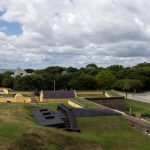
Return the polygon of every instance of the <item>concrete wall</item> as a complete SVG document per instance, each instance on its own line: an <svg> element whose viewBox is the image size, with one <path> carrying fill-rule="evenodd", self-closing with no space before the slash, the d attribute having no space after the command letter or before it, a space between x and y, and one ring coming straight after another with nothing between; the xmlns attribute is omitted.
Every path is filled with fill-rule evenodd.
<svg viewBox="0 0 150 150"><path fill-rule="evenodd" d="M111 97L106 91L105 94L106 97Z"/></svg>
<svg viewBox="0 0 150 150"><path fill-rule="evenodd" d="M17 94L28 95L34 95L34 92L30 91L12 91L8 93L13 95Z"/></svg>
<svg viewBox="0 0 150 150"><path fill-rule="evenodd" d="M41 91L40 94L40 102L44 102L43 97L43 91Z"/></svg>
<svg viewBox="0 0 150 150"><path fill-rule="evenodd" d="M68 104L73 107L76 108L84 108L82 106L74 102L75 101L68 100Z"/></svg>
<svg viewBox="0 0 150 150"><path fill-rule="evenodd" d="M4 94L8 94L9 93L9 89L7 88L0 88L0 92L2 92Z"/></svg>
<svg viewBox="0 0 150 150"><path fill-rule="evenodd" d="M86 99L91 101L102 105L106 107L108 107L113 109L122 110L120 111L125 111L125 98L123 97L104 97L102 98L86 98Z"/></svg>
<svg viewBox="0 0 150 150"><path fill-rule="evenodd" d="M4 94L8 94L9 92L10 91L6 88L3 89Z"/></svg>
<svg viewBox="0 0 150 150"><path fill-rule="evenodd" d="M22 102L27 103L31 102L31 99L23 96L20 94L16 94L15 97L15 102Z"/></svg>
<svg viewBox="0 0 150 150"><path fill-rule="evenodd" d="M43 98L42 102L68 102L68 99L45 99ZM40 100L40 102L41 102L41 101Z"/></svg>
<svg viewBox="0 0 150 150"><path fill-rule="evenodd" d="M14 102L26 103L30 103L31 101L31 99L29 98L24 97L16 99L16 98L9 97L11 98L7 97L9 98L0 98L0 102L5 102L9 101Z"/></svg>

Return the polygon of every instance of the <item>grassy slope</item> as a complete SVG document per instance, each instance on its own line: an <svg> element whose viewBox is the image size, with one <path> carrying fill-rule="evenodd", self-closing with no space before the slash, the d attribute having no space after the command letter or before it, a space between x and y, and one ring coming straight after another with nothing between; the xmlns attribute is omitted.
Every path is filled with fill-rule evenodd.
<svg viewBox="0 0 150 150"><path fill-rule="evenodd" d="M110 90L106 92L111 96L115 96L113 97L117 96L115 97L120 96L118 93L113 90Z"/></svg>
<svg viewBox="0 0 150 150"><path fill-rule="evenodd" d="M101 106L98 104L99 105L93 104L94 103L85 99L81 98L77 97L79 98L75 98L72 100L79 102L79 103L84 105L85 108L103 108L103 106Z"/></svg>
<svg viewBox="0 0 150 150"><path fill-rule="evenodd" d="M79 97L92 98L107 97L101 94L78 94Z"/></svg>
<svg viewBox="0 0 150 150"><path fill-rule="evenodd" d="M127 99L126 101L125 99L125 104L128 112L130 108L132 109L132 113L136 113L134 114L139 115L142 113L150 113L150 104L148 103L138 101L129 99ZM119 94L112 90L108 91L108 93L112 96L121 96Z"/></svg>
<svg viewBox="0 0 150 150"><path fill-rule="evenodd" d="M93 98L105 97L105 94L104 96L102 91L87 91L81 92L83 91L77 91L77 96L80 97Z"/></svg>
<svg viewBox="0 0 150 150"><path fill-rule="evenodd" d="M150 113L150 104L149 103L141 102L133 100L131 100L129 99L125 101L126 107L129 111L130 107L132 111L132 113L134 113L138 115L140 115L142 113Z"/></svg>
<svg viewBox="0 0 150 150"><path fill-rule="evenodd" d="M95 149L102 150L142 150L140 149L149 150L150 148L150 138L147 137L133 130L129 125L129 123L120 116L118 117L104 117L82 118L77 118L78 125L82 132L78 133L71 132L73 133L63 131L60 129L39 126L31 116L31 108L35 107L39 107L44 105L44 107L48 107L55 110L57 106L57 103L45 104L36 105L34 104L17 104L13 103L11 104L7 104L1 103L0 106L0 150L6 150L9 146L9 150L60 150L58 149L66 150L64 149L85 150L83 149L91 150Z"/></svg>

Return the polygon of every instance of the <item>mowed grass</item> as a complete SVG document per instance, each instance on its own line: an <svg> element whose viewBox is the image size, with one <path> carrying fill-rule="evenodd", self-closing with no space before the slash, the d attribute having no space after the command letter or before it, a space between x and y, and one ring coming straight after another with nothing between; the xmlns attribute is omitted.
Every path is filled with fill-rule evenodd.
<svg viewBox="0 0 150 150"><path fill-rule="evenodd" d="M127 99L126 101L125 99L125 104L127 112L129 113L130 107L132 112L133 113L137 115L140 116L141 113L150 113L150 104L145 102L136 101L136 100ZM107 92L112 96L120 96L116 91L112 90L108 91Z"/></svg>
<svg viewBox="0 0 150 150"><path fill-rule="evenodd" d="M106 91L110 96L115 97L119 97L120 96L116 91L112 90L107 90L109 91Z"/></svg>
<svg viewBox="0 0 150 150"><path fill-rule="evenodd" d="M105 95L103 95L103 91L77 91L77 96L80 97L90 98L94 98L105 97Z"/></svg>
<svg viewBox="0 0 150 150"><path fill-rule="evenodd" d="M1 96L0 94L0 98L7 98L14 97L14 95L12 94L2 94Z"/></svg>
<svg viewBox="0 0 150 150"><path fill-rule="evenodd" d="M0 150L4 150L8 149L9 150L150 150L150 138L132 129L127 121L120 116L100 117L95 117L77 118L77 122L78 126L81 130L81 133L63 131L62 129L59 129L48 127L39 126L36 122L32 117L31 113L31 109L37 107L47 107L53 110L57 108L58 103L52 103L30 104L26 104L12 103L8 104L4 103L0 103Z"/></svg>
<svg viewBox="0 0 150 150"><path fill-rule="evenodd" d="M128 111L129 111L130 107L132 112L133 113L137 115L140 115L142 113L149 113L150 115L150 104L148 103L138 101L129 99L127 100L125 100L125 104Z"/></svg>
<svg viewBox="0 0 150 150"><path fill-rule="evenodd" d="M79 98L75 98L72 100L79 102L77 103L81 104L86 108L103 108L103 106L99 104L94 103L91 101L87 100L83 98L77 97Z"/></svg>
<svg viewBox="0 0 150 150"><path fill-rule="evenodd" d="M105 95L99 94L78 94L78 97L93 98L94 98L107 97Z"/></svg>

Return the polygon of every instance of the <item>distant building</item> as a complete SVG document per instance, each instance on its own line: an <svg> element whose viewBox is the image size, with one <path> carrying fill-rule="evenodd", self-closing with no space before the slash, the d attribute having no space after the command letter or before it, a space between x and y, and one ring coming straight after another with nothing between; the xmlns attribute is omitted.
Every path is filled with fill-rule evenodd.
<svg viewBox="0 0 150 150"><path fill-rule="evenodd" d="M63 75L67 75L69 73L66 71L62 71L61 75L62 74Z"/></svg>
<svg viewBox="0 0 150 150"><path fill-rule="evenodd" d="M14 73L14 74L10 76L14 77L19 76L24 77L32 74L26 72L25 70L18 68Z"/></svg>

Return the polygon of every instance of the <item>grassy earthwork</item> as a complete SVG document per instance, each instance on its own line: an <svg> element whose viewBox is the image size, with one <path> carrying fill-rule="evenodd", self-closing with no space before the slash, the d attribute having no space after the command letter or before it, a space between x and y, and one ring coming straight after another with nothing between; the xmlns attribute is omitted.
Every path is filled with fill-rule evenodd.
<svg viewBox="0 0 150 150"><path fill-rule="evenodd" d="M127 99L126 101L125 99L125 103L126 107L128 113L131 107L131 109L132 113L136 114L138 116L142 113L150 113L150 104L145 102L136 101L136 100ZM112 96L120 96L118 93L113 90L111 90L107 92Z"/></svg>
<svg viewBox="0 0 150 150"><path fill-rule="evenodd" d="M62 129L59 129L48 127L39 126L33 118L31 114L31 109L37 107L48 107L54 111L57 107L58 103L50 103L32 104L10 103L9 104L5 103L0 103L0 150L60 150L110 150L150 150L150 138L145 136L142 134L134 130L130 127L129 122L124 119L120 116L112 117L103 117L79 118L77 119L78 127L81 129L81 133L63 131ZM89 104L87 100L84 104L88 105L88 107L97 107L93 104ZM84 99L77 100L83 103Z"/></svg>
<svg viewBox="0 0 150 150"><path fill-rule="evenodd" d="M103 91L78 91L76 92L78 97L91 98L105 97L105 95L103 95Z"/></svg>

